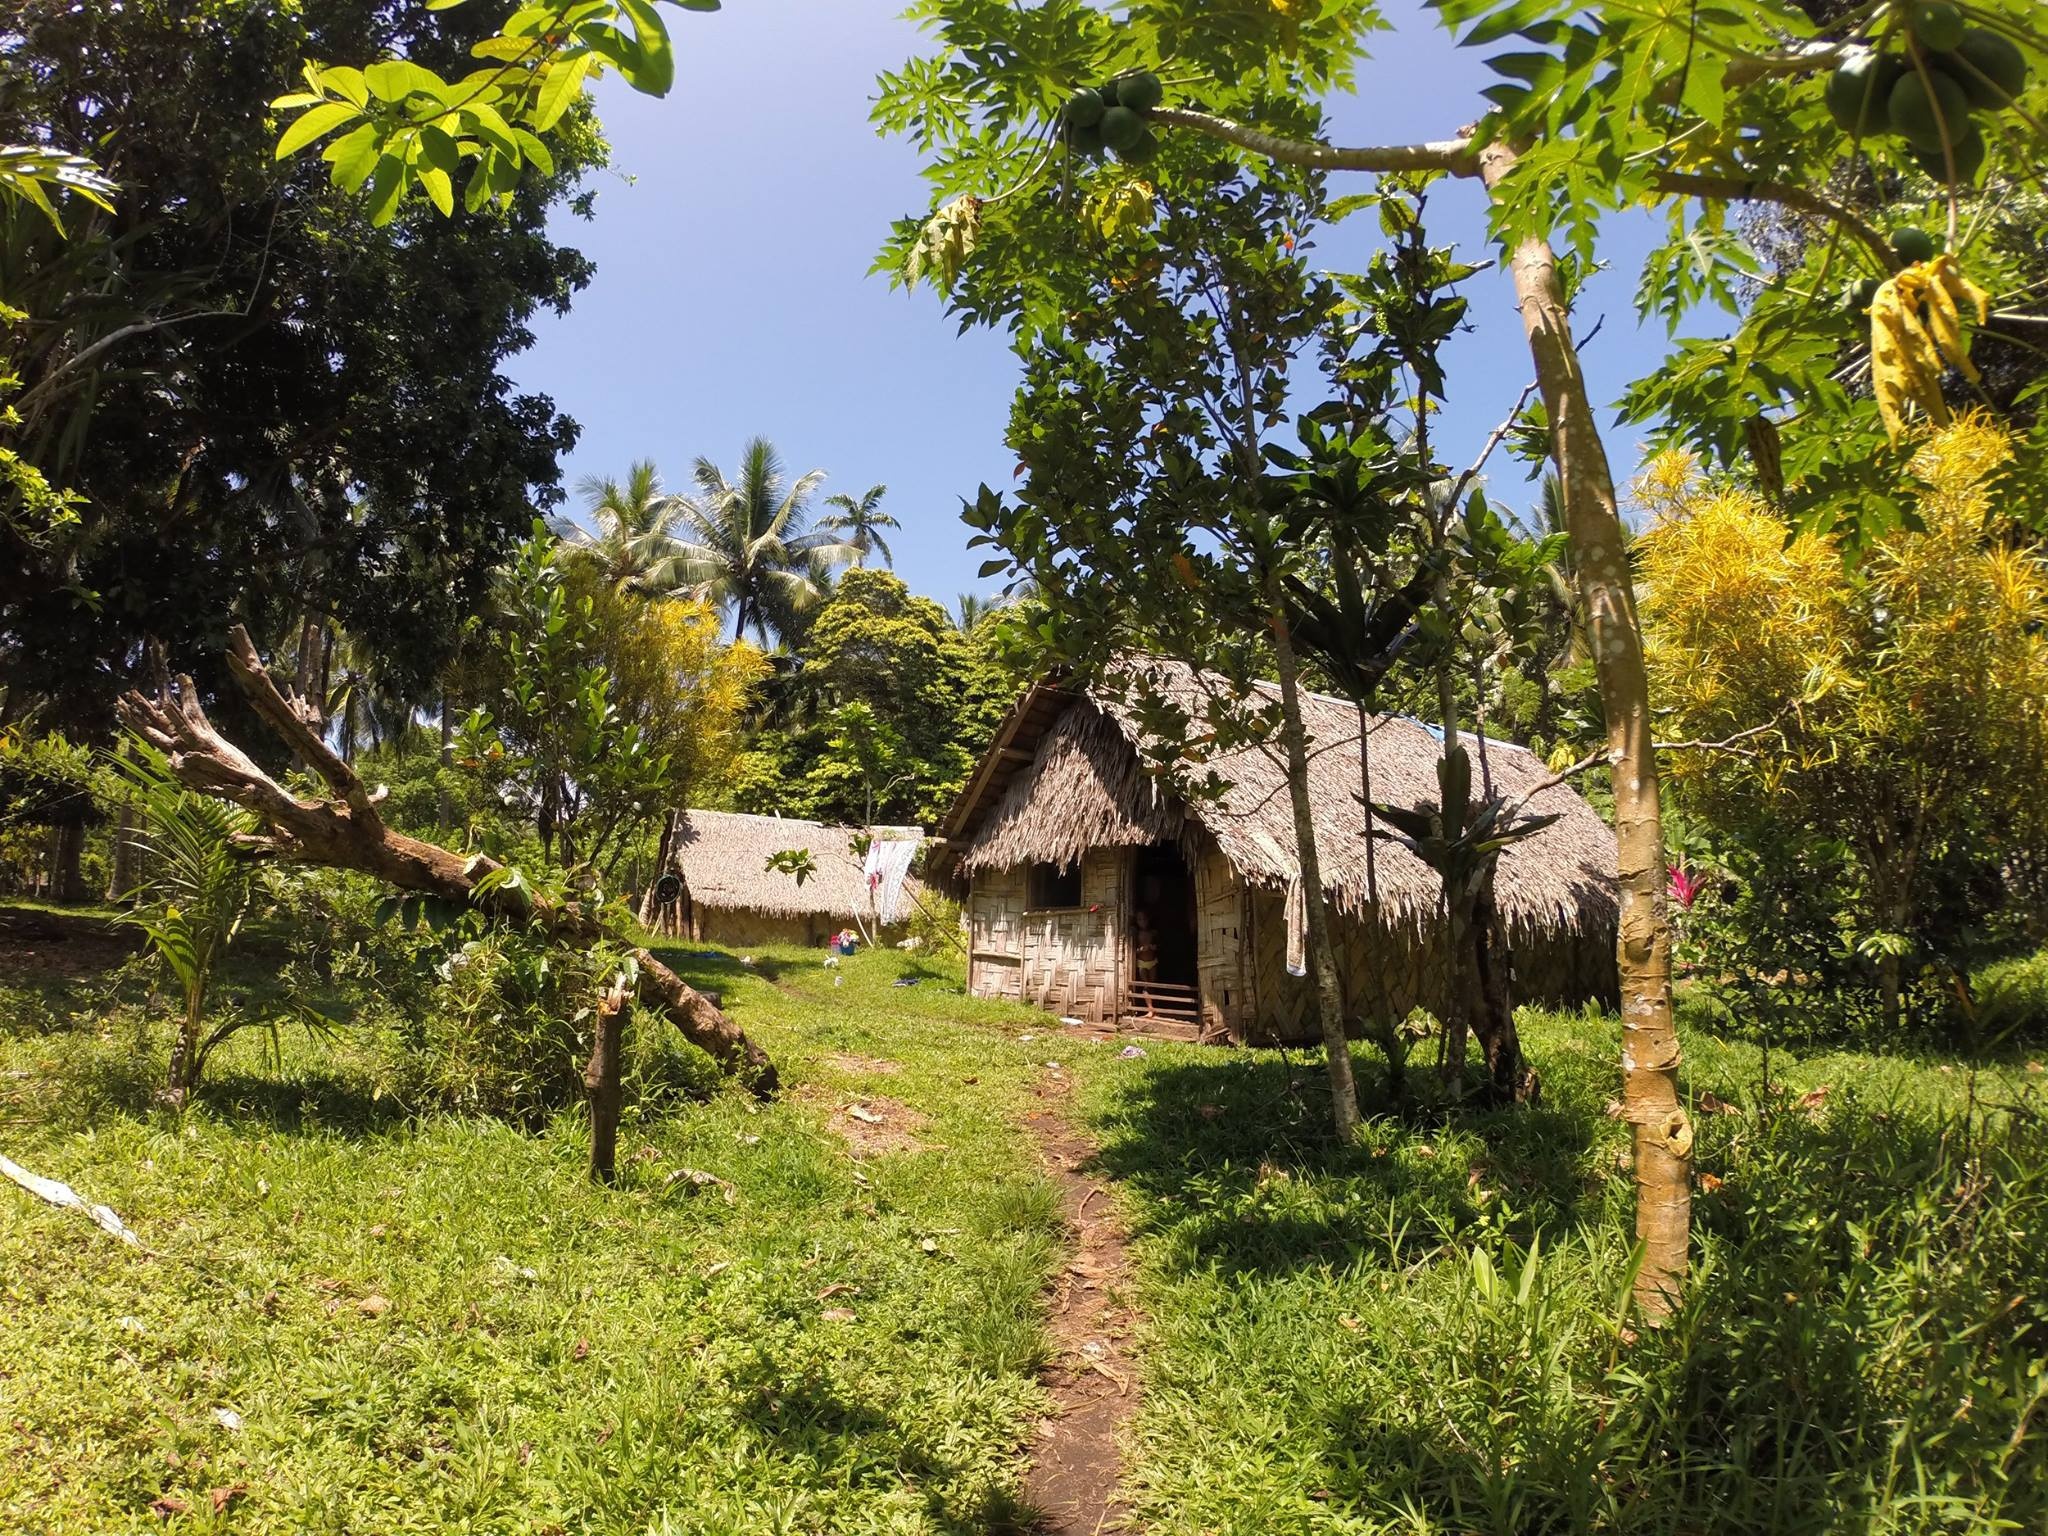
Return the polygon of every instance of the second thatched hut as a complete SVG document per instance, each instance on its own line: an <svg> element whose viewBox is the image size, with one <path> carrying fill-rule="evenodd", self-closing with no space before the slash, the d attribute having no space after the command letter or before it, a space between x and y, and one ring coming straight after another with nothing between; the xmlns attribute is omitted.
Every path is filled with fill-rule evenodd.
<svg viewBox="0 0 2048 1536"><path fill-rule="evenodd" d="M1288 971L1288 891L1298 872L1290 796L1277 750L1263 743L1215 752L1190 771L1221 786L1212 794L1181 796L1145 764L1162 755L1122 693L1073 688L1056 680L1033 687L1012 711L941 827L932 876L962 894L968 927L970 994L1010 998L1102 1025L1137 1019L1183 1025L1186 1033L1262 1044L1315 1037L1311 982ZM1355 706L1336 698L1304 694L1312 798L1325 891L1334 909L1347 1014L1401 1019L1417 1006L1442 1013L1448 987L1437 875L1404 848L1377 840L1369 869ZM1615 994L1615 844L1610 828L1571 787L1550 786L1529 807L1559 820L1503 855L1496 891L1518 1001L1570 1004ZM1412 718L1371 715L1365 729L1374 800L1416 807L1436 799L1441 736ZM1486 740L1486 774L1501 793L1523 794L1550 776L1526 748ZM1226 683L1174 663L1146 662L1154 692L1183 701L1192 717Z"/></svg>
<svg viewBox="0 0 2048 1536"><path fill-rule="evenodd" d="M856 929L883 943L902 938L921 886L907 869L924 836L920 826L889 826L861 829L806 820L692 808L678 813L668 835L669 867L649 924L674 936L736 947L775 943L818 947L841 929ZM809 868L803 879L770 864L776 855L799 850L809 854ZM856 851L856 838L868 843L868 854Z"/></svg>

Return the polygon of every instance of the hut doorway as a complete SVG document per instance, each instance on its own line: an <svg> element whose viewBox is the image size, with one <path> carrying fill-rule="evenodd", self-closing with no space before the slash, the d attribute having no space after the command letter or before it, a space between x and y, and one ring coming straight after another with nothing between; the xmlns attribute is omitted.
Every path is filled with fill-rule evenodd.
<svg viewBox="0 0 2048 1536"><path fill-rule="evenodd" d="M1195 887L1193 876L1178 843L1158 843L1138 848L1133 857L1130 915L1131 975L1126 1011L1131 1016L1192 1023L1199 1019L1199 993Z"/></svg>

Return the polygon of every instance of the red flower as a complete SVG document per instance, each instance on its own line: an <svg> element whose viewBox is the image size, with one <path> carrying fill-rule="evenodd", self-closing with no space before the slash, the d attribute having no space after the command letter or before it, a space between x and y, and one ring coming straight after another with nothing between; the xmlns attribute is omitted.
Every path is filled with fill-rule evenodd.
<svg viewBox="0 0 2048 1536"><path fill-rule="evenodd" d="M1692 876L1682 865L1673 865L1668 872L1669 894L1683 909L1690 911L1706 887L1706 879Z"/></svg>

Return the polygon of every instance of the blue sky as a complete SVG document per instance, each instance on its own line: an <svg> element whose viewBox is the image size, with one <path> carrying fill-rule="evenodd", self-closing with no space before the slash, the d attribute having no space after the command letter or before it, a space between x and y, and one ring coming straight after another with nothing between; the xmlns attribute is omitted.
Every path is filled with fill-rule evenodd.
<svg viewBox="0 0 2048 1536"><path fill-rule="evenodd" d="M926 206L915 153L903 141L877 139L867 120L876 75L919 50L920 34L899 16L901 0L731 0L718 14L668 13L678 51L678 81L669 98L650 101L606 80L597 96L616 167L600 181L593 221L563 220L562 237L596 260L596 277L566 319L540 321L536 346L512 365L520 385L551 395L583 428L566 477L621 472L632 459L651 456L677 488L700 453L730 467L751 434L775 440L794 470L826 469L828 493L888 483L887 508L903 522L896 564L912 587L950 604L961 591L989 591L956 510L981 482L1008 485L1011 466L1000 441L1016 371L1001 337L957 330L927 289L910 296L867 270L891 219ZM1358 95L1330 107L1336 142L1396 142L1447 136L1473 116L1488 76L1477 53L1457 50L1417 0L1388 0L1396 31L1378 36ZM1507 276L1489 272L1469 284L1473 330L1446 350L1452 397L1440 438L1445 461L1465 465L1529 380L1530 366ZM1610 400L1660 354L1661 331L1637 332L1631 299L1649 225L1621 220L1602 253L1614 266L1587 286L1579 333L1606 319L1585 360L1596 402ZM1443 183L1431 196L1432 235L1485 255L1483 194L1474 182ZM1362 264L1377 230L1368 214L1325 236L1320 255L1336 269ZM1515 506L1530 496L1518 467L1496 460L1495 492ZM1635 435L1619 428L1607 438L1620 475L1634 465Z"/></svg>

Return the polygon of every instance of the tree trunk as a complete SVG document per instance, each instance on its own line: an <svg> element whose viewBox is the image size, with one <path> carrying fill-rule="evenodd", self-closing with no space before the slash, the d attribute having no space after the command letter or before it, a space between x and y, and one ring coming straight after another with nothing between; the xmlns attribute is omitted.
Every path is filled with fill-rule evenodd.
<svg viewBox="0 0 2048 1536"><path fill-rule="evenodd" d="M109 876L103 899L110 903L124 901L137 885L135 846L138 833L135 807L125 801L120 807L113 832L109 861Z"/></svg>
<svg viewBox="0 0 2048 1536"><path fill-rule="evenodd" d="M1539 1076L1527 1064L1519 1042L1505 948L1499 941L1499 922L1494 893L1494 871L1490 868L1469 911L1473 976L1474 1031L1479 1037L1487 1066L1489 1096L1496 1104L1534 1103L1540 1092Z"/></svg>
<svg viewBox="0 0 2048 1536"><path fill-rule="evenodd" d="M1307 944L1315 985L1319 1023L1326 1049L1335 1127L1339 1140L1350 1141L1357 1131L1360 1115L1320 871L1309 786L1304 726L1300 706L1296 659L1289 625L1276 590L1273 594L1272 622L1282 702L1282 726L1297 845L1298 872L1303 888Z"/></svg>
<svg viewBox="0 0 2048 1536"><path fill-rule="evenodd" d="M386 828L377 809L377 798L313 730L311 706L279 693L243 627L232 629L228 668L253 710L282 741L307 759L334 794L329 800L291 794L216 731L200 704L190 677L171 678L160 669L155 697L131 689L118 703L121 720L168 757L173 773L187 789L233 801L256 815L268 836L249 840L253 851L281 854L296 861L359 870L393 886L476 908L490 918L545 926L558 941L595 943L605 936L598 918L574 903L537 908L530 892L508 885L482 886L501 866L481 855L469 857ZM640 1000L663 1014L690 1040L764 1096L774 1092L778 1077L767 1055L715 1007L645 949L634 949Z"/></svg>
<svg viewBox="0 0 2048 1536"><path fill-rule="evenodd" d="M445 835L453 826L453 807L445 777L453 769L453 747L454 729L448 690L444 687L441 694L439 713L439 746L437 766L436 805L436 831Z"/></svg>
<svg viewBox="0 0 2048 1536"><path fill-rule="evenodd" d="M658 845L657 856L652 873L643 890L637 916L643 926L657 932L663 931L656 927L664 915L658 903L656 888L663 876L669 872L673 856L675 836L678 830L678 813L672 810L665 815Z"/></svg>
<svg viewBox="0 0 2048 1536"><path fill-rule="evenodd" d="M615 1181L617 1133L621 1108L621 1065L623 1022L629 993L621 986L608 986L599 1001L594 1015L593 1048L584 1076L591 1116L588 1173L593 1182L609 1185Z"/></svg>
<svg viewBox="0 0 2048 1536"><path fill-rule="evenodd" d="M50 828L51 899L61 903L81 903L88 899L82 872L85 831L83 820L74 819L57 823Z"/></svg>
<svg viewBox="0 0 2048 1536"><path fill-rule="evenodd" d="M1563 486L1568 537L1595 660L1613 768L1620 909L1618 963L1623 1029L1623 1107L1633 1129L1637 1191L1636 1229L1646 1254L1636 1282L1636 1299L1650 1321L1665 1317L1680 1296L1688 1256L1692 1127L1677 1090L1680 1052L1672 1015L1665 863L1647 678L1625 543L1609 464L1591 410L1554 253L1546 240L1530 240L1511 253L1511 271L1552 434L1552 450ZM1512 147L1495 143L1480 151L1480 175L1491 190L1516 160Z"/></svg>

